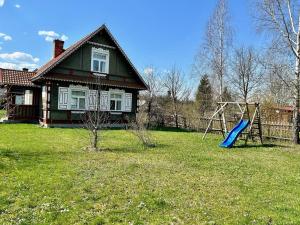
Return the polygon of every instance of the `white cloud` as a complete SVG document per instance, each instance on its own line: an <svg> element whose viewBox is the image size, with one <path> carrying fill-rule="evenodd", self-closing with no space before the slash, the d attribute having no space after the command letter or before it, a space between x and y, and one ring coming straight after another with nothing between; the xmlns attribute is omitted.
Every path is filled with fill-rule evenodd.
<svg viewBox="0 0 300 225"><path fill-rule="evenodd" d="M39 67L37 63L39 62L39 58L34 57L30 54L22 52L14 52L12 53L4 53L0 54L0 66L1 68L12 69L18 69L27 68L31 70L35 69Z"/></svg>
<svg viewBox="0 0 300 225"><path fill-rule="evenodd" d="M63 34L60 39L63 41L67 41L69 38L65 35Z"/></svg>
<svg viewBox="0 0 300 225"><path fill-rule="evenodd" d="M60 37L58 36L60 35L53 31L38 31L38 35L42 36L44 37L46 41L51 42L56 38Z"/></svg>
<svg viewBox="0 0 300 225"><path fill-rule="evenodd" d="M6 69L11 69L22 70L24 68L28 68L29 70L33 70L39 67L38 66L37 64L23 63L14 63L4 62L0 62L0 67Z"/></svg>
<svg viewBox="0 0 300 225"><path fill-rule="evenodd" d="M21 8L21 5L17 4L14 6L17 8Z"/></svg>
<svg viewBox="0 0 300 225"><path fill-rule="evenodd" d="M46 41L51 42L55 39L60 39L64 41L68 40L68 37L65 35L64 34L62 35L59 34L54 31L38 31L38 35L39 35L45 38Z"/></svg>
<svg viewBox="0 0 300 225"><path fill-rule="evenodd" d="M59 37L59 34L55 33L57 32L51 31L38 31L38 34L41 36L46 36L55 37Z"/></svg>
<svg viewBox="0 0 300 225"><path fill-rule="evenodd" d="M55 39L54 38L49 36L46 36L45 39L46 41L51 42Z"/></svg>
<svg viewBox="0 0 300 225"><path fill-rule="evenodd" d="M34 57L31 55L27 53L21 52L16 52L12 53L4 53L0 54L0 59L7 61L5 62L18 63L35 63L39 62L39 58Z"/></svg>
<svg viewBox="0 0 300 225"><path fill-rule="evenodd" d="M1 38L6 41L11 41L12 39L12 37L6 34L2 33L0 33L0 38ZM2 0L0 0L0 1L1 1Z"/></svg>
<svg viewBox="0 0 300 225"><path fill-rule="evenodd" d="M2 7L4 5L5 1L6 0L0 0L0 7Z"/></svg>

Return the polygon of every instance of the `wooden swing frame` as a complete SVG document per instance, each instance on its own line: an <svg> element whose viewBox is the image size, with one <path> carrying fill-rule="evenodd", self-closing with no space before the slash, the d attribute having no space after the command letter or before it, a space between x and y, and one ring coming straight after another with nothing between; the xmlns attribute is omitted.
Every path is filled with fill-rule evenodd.
<svg viewBox="0 0 300 225"><path fill-rule="evenodd" d="M219 117L221 130L224 138L225 138L228 132L227 125L227 123L225 115L225 111L227 107L231 105L236 106L237 106L240 111L241 117L240 116L240 121L244 119L246 115L247 116L250 122L249 129L248 127L248 132L242 134L246 134L245 142L245 146L246 145L250 137L254 142L254 136L258 136L261 143L262 145L263 143L262 130L260 112L260 104L256 102L254 103L231 102L230 102L217 102L217 107L211 118L210 118L208 126L203 136L204 140L206 136L209 131L213 121L217 116ZM255 109L252 116L250 118L249 106L254 107L255 107ZM253 130L257 130L258 132L256 135ZM257 127L253 126L257 124Z"/></svg>

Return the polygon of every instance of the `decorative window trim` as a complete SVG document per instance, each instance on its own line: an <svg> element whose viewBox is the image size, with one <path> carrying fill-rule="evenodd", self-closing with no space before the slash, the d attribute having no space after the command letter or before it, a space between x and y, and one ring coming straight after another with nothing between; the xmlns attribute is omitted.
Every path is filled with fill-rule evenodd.
<svg viewBox="0 0 300 225"><path fill-rule="evenodd" d="M68 89L68 96L69 94L68 103L68 109L74 111L86 111L88 108L88 102L89 88L87 86L75 85L77 86L73 85L70 85ZM85 108L83 109L75 108L77 109L72 109L71 105L72 101L71 98L72 100L72 91L81 91L85 92Z"/></svg>
<svg viewBox="0 0 300 225"><path fill-rule="evenodd" d="M101 48L97 48L93 47L92 49L91 58L91 70L95 75L108 74L109 72L109 59L110 57L109 50L105 50ZM93 68L94 55L95 51L96 53L105 54L107 58L106 57L105 64L106 62L105 66L105 70L104 72L98 71L94 71ZM96 60L100 62L102 60L97 59ZM100 69L100 63L99 65L99 71ZM104 61L103 59L102 61Z"/></svg>
<svg viewBox="0 0 300 225"><path fill-rule="evenodd" d="M109 89L109 111L113 113L120 113L124 111L125 103L125 90L117 89ZM111 107L110 103L111 105L111 94L121 94L122 98L121 96L121 109L119 110L111 110L110 106ZM119 99L114 100L116 101Z"/></svg>

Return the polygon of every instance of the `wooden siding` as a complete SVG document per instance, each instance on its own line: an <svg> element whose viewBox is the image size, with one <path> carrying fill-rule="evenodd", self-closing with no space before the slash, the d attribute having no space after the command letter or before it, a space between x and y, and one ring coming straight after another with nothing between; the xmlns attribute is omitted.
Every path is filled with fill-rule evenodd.
<svg viewBox="0 0 300 225"><path fill-rule="evenodd" d="M75 123L81 120L82 120L81 114L75 114L70 110L58 110L58 87L69 87L70 83L57 82L53 82L51 86L50 109L50 123ZM137 110L137 105L138 91L131 89L123 89L128 93L132 93L132 112L124 112L123 111L121 115L111 115L110 117L112 121L118 121L116 120L123 121L125 117L134 118ZM107 87L103 87L103 90L108 90L111 88L106 86Z"/></svg>

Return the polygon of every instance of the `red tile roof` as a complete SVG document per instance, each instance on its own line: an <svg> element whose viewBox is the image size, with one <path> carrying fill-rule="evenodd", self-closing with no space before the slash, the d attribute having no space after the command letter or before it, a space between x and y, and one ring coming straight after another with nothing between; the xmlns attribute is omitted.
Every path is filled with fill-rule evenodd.
<svg viewBox="0 0 300 225"><path fill-rule="evenodd" d="M31 78L35 76L36 72L23 71L8 69L1 69L0 67L0 85L11 85L26 86L30 86L32 87L36 86L33 82L32 84Z"/></svg>

